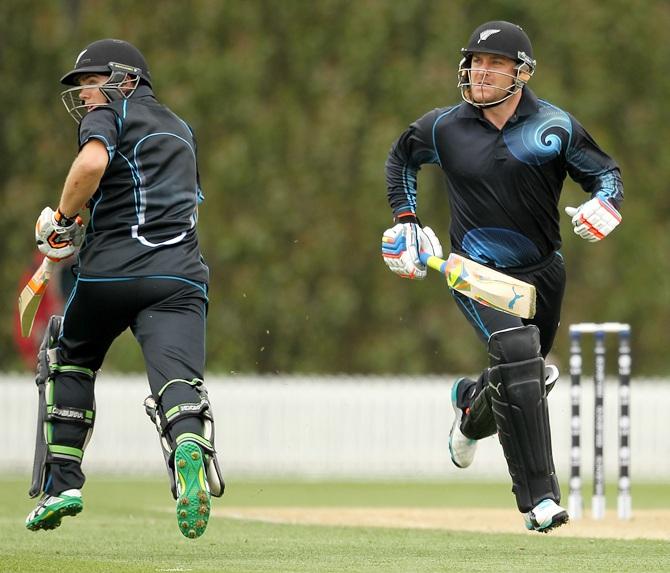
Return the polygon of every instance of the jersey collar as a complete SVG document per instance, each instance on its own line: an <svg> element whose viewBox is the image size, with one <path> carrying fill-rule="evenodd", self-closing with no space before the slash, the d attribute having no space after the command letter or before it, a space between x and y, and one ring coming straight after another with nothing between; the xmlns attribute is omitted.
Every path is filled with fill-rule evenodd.
<svg viewBox="0 0 670 573"><path fill-rule="evenodd" d="M135 90L131 96L131 98L151 97L156 98L151 88L144 84L140 84Z"/></svg>

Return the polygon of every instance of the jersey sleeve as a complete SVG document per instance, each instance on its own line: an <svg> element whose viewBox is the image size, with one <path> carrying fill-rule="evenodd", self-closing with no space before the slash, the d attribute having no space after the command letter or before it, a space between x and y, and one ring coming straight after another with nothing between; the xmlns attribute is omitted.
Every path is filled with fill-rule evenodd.
<svg viewBox="0 0 670 573"><path fill-rule="evenodd" d="M574 117L570 116L573 128L571 141L566 154L568 175L593 197L597 196L611 203L616 209L620 209L624 197L622 180L619 168L616 162L600 148L590 135Z"/></svg>
<svg viewBox="0 0 670 573"><path fill-rule="evenodd" d="M116 113L110 108L105 107L101 107L85 115L80 124L79 131L79 146L80 150L89 140L98 139L104 144L107 150L110 163L116 151L119 135L119 124Z"/></svg>
<svg viewBox="0 0 670 573"><path fill-rule="evenodd" d="M437 164L439 161L433 138L433 127L439 115L439 110L435 109L425 115L413 123L409 127L394 143L388 155L385 166L388 202L392 209L394 217L401 213L416 213L417 174L423 164L432 163Z"/></svg>

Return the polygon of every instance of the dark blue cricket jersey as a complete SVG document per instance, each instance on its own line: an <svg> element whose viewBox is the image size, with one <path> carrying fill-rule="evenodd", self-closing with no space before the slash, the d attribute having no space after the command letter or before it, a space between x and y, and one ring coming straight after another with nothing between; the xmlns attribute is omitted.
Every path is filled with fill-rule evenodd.
<svg viewBox="0 0 670 573"><path fill-rule="evenodd" d="M82 120L79 130L80 147L93 138L104 142L109 154L109 163L98 188L89 203L90 215L84 242L79 254L79 272L81 276L111 278L154 276L175 276L207 284L208 269L201 256L196 232L197 206L201 198L194 136L189 126L171 111L157 101L149 87L141 85L128 100L117 101L89 112Z"/></svg>
<svg viewBox="0 0 670 573"><path fill-rule="evenodd" d="M417 173L423 163L439 164L445 174L451 211L450 239L452 250L466 255L479 262L499 267L524 267L541 261L561 247L558 203L564 180L567 174L588 193L607 199L618 209L623 199L623 187L618 166L595 142L575 118L550 103L540 100L526 87L515 113L501 131L486 120L479 109L467 103L431 111L412 124L393 145L386 163L388 198L395 215L405 212L416 213Z"/></svg>

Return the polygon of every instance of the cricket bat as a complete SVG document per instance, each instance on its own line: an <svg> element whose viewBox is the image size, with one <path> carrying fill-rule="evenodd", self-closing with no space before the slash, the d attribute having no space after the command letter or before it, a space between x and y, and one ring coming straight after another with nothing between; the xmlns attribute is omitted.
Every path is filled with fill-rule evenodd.
<svg viewBox="0 0 670 573"><path fill-rule="evenodd" d="M47 286L52 272L54 268L55 262L45 257L43 261L28 283L23 289L19 297L18 302L21 331L22 336L26 337L30 335L35 317Z"/></svg>
<svg viewBox="0 0 670 573"><path fill-rule="evenodd" d="M536 310L536 295L535 286L480 264L455 253L451 253L447 260L422 252L420 256L421 262L446 276L448 287L482 304L512 315L524 318L533 318Z"/></svg>

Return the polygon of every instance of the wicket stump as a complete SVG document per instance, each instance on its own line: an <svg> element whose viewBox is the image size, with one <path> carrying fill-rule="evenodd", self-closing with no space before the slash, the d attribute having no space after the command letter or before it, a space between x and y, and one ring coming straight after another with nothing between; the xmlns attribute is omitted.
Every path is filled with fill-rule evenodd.
<svg viewBox="0 0 670 573"><path fill-rule="evenodd" d="M593 334L595 363L594 374L594 453L593 488L591 507L592 519L603 519L605 514L604 421L605 370L606 354L605 338L608 333L618 334L618 375L619 379L618 394L619 398L618 427L618 462L619 466L617 512L619 519L630 520L632 513L632 500L630 490L630 375L631 367L630 344L630 324L613 323L579 323L570 326L571 426L570 478L569 487L568 512L572 520L582 518L583 501L581 490L581 393L582 359L581 340L583 334Z"/></svg>

